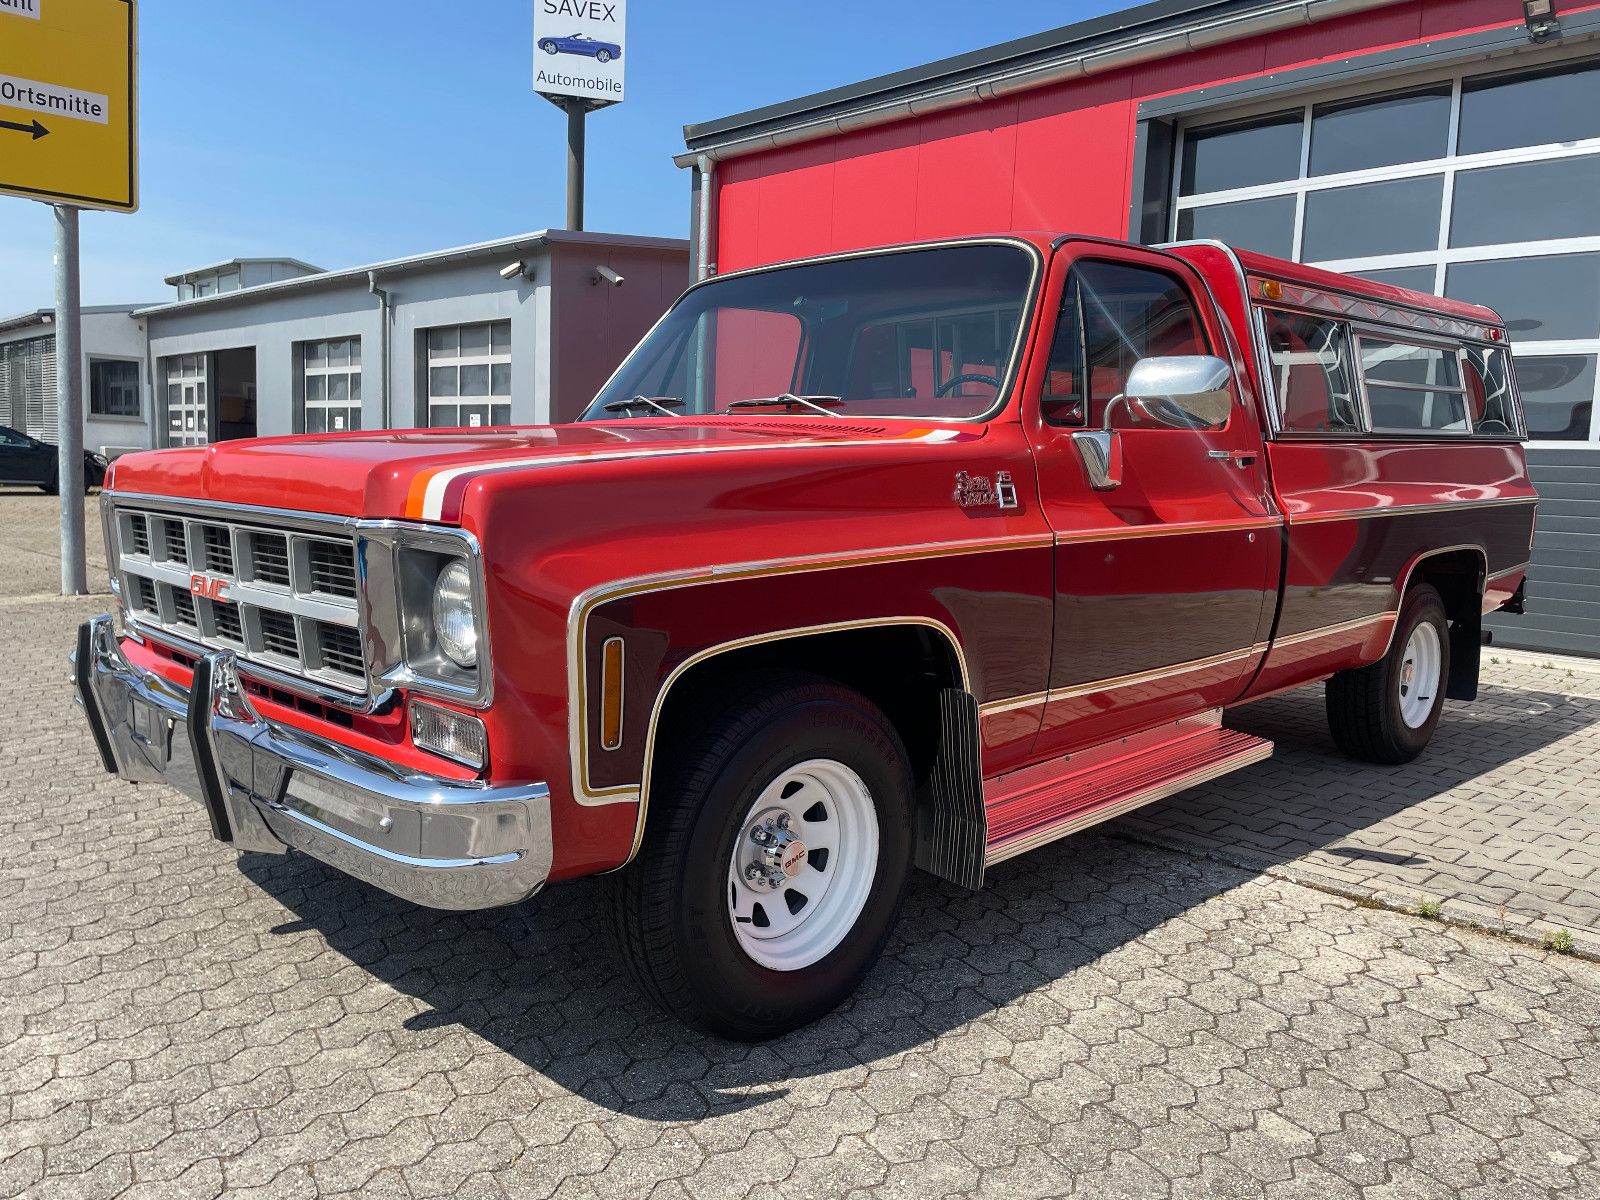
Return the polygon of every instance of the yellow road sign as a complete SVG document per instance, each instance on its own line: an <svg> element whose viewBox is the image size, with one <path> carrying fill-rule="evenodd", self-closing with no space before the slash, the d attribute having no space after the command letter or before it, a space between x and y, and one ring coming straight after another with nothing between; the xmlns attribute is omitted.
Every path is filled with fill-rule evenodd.
<svg viewBox="0 0 1600 1200"><path fill-rule="evenodd" d="M136 0L0 0L0 192L44 201L123 211L137 209Z"/></svg>

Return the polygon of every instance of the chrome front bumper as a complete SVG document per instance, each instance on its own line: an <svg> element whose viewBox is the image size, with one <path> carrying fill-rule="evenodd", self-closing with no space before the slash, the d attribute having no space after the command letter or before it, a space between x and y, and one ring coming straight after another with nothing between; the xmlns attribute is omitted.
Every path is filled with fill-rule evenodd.
<svg viewBox="0 0 1600 1200"><path fill-rule="evenodd" d="M198 660L189 691L130 663L119 647L111 616L103 614L81 625L74 664L75 686L106 770L131 781L169 783L204 805L215 837L242 851L278 853L294 848L409 901L435 908L469 910L516 903L538 892L548 876L552 857L548 789L541 783L494 787L424 775L264 719L240 684L232 653L219 652Z"/></svg>

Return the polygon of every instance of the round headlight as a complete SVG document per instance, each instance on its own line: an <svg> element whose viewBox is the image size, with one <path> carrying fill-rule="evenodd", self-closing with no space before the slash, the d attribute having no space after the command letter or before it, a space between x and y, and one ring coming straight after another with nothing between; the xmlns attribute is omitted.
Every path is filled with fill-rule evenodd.
<svg viewBox="0 0 1600 1200"><path fill-rule="evenodd" d="M432 612L436 639L448 657L461 667L474 667L477 662L477 629L472 604L471 576L465 562L456 560L442 570L437 579L433 595Z"/></svg>

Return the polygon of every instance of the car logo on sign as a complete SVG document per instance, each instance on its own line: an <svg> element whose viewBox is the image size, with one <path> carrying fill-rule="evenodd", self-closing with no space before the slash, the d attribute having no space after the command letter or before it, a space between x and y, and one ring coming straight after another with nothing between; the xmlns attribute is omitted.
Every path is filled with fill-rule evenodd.
<svg viewBox="0 0 1600 1200"><path fill-rule="evenodd" d="M189 590L194 595L213 600L221 599L225 585L225 581L200 574L193 574L190 579Z"/></svg>

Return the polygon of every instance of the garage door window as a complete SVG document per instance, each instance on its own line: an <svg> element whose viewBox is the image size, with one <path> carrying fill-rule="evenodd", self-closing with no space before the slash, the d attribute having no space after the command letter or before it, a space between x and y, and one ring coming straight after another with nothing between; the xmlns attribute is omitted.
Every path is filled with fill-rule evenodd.
<svg viewBox="0 0 1600 1200"><path fill-rule="evenodd" d="M427 331L426 424L433 428L478 427L510 424L511 372L510 321L435 328Z"/></svg>
<svg viewBox="0 0 1600 1200"><path fill-rule="evenodd" d="M1588 58L1534 71L1457 73L1402 92L1333 94L1291 109L1198 118L1180 127L1173 232L1179 239L1210 238L1388 283L1490 305L1507 321L1531 437L1537 442L1600 441L1595 389L1600 347L1600 149L1600 59ZM1428 408L1426 428L1448 428L1457 415L1452 391Z"/></svg>
<svg viewBox="0 0 1600 1200"><path fill-rule="evenodd" d="M303 382L303 430L308 433L341 432L361 429L361 338L354 337L310 342L302 344Z"/></svg>

